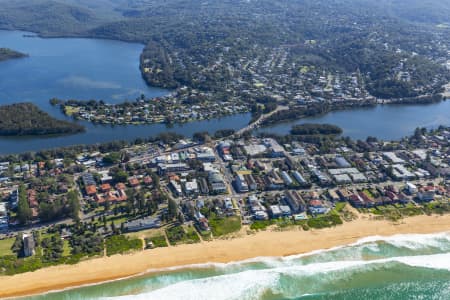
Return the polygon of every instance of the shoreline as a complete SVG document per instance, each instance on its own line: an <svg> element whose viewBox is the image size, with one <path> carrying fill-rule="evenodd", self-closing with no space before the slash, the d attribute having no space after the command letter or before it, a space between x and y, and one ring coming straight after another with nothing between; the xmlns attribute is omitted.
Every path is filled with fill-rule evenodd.
<svg viewBox="0 0 450 300"><path fill-rule="evenodd" d="M75 265L62 265L50 267L31 272L9 276L0 276L0 298L27 296L52 292L92 285L144 275L153 272L160 272L172 268L188 268L198 264L217 263L230 263L260 257L280 257L301 254L350 244L368 236L389 236L399 234L427 234L443 232L450 232L450 215L438 216L427 216L421 215L400 220L398 224L384 220L380 221L371 219L367 216L362 216L357 220L332 228L318 230L304 231L294 228L283 231L264 231L249 235L244 232L243 236L227 239L217 239L213 241L140 251L129 254L97 258L83 261Z"/></svg>

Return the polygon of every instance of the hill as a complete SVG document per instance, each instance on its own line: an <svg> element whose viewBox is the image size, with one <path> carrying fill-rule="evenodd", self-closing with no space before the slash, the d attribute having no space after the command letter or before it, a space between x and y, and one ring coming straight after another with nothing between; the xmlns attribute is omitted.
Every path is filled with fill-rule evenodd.
<svg viewBox="0 0 450 300"><path fill-rule="evenodd" d="M0 29L15 29L29 31L38 33L48 36L73 36L81 34L90 28L100 24L101 20L95 13L88 9L76 6L69 5L55 1L40 1L36 0L26 1L22 0L6 1L2 0L0 11Z"/></svg>

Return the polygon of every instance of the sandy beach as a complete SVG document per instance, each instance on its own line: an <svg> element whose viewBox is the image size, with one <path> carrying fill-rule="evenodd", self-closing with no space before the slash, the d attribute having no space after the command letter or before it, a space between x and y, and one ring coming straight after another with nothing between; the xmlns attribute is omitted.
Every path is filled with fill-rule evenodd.
<svg viewBox="0 0 450 300"><path fill-rule="evenodd" d="M397 223L371 220L364 218L349 222L335 228L307 231L303 231L296 229L284 231L266 231L227 240L217 240L195 244L149 250L126 255L119 255L94 259L82 262L76 265L64 265L46 268L33 272L11 276L0 276L0 297L9 297L42 293L49 291L95 283L136 275L147 271L170 267L213 262L223 263L242 260L262 256L285 256L313 251L352 243L364 237L378 235L386 236L411 233L424 234L450 231L450 215L443 216L418 216L404 219Z"/></svg>

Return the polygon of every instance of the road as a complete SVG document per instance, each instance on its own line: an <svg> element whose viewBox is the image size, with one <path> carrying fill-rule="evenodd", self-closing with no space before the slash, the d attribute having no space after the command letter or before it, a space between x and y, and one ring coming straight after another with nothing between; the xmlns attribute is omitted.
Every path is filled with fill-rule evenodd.
<svg viewBox="0 0 450 300"><path fill-rule="evenodd" d="M274 114L280 111L287 110L290 108L286 106L278 106L275 110L266 114L261 115L256 121L250 124L236 132L235 135L237 136L241 135L247 131L249 131L259 127L260 124L265 120Z"/></svg>

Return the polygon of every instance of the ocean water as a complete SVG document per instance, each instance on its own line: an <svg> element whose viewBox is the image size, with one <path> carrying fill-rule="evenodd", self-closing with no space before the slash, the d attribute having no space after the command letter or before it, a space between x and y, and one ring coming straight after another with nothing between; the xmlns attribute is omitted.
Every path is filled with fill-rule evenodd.
<svg viewBox="0 0 450 300"><path fill-rule="evenodd" d="M399 235L388 237L375 236L360 240L354 244L287 257L263 257L226 264L207 264L167 269L149 273L136 277L100 284L24 298L33 300L50 299L99 299L118 300L141 299L184 299L188 300L215 299L219 300L238 299L248 300L323 299L450 299L450 232L426 235Z"/></svg>

